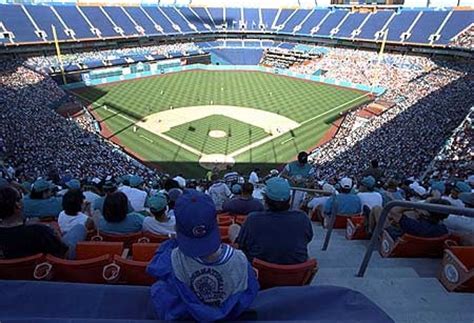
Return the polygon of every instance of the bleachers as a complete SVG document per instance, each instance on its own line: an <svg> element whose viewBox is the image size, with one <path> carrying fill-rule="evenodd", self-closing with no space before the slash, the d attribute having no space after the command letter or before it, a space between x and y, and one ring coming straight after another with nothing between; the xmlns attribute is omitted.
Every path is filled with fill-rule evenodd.
<svg viewBox="0 0 474 323"><path fill-rule="evenodd" d="M220 8L158 6L127 7L112 6L28 5L0 4L0 29L5 35L11 33L12 37L2 39L3 44L53 41L51 25L55 26L59 41L117 37L153 36L163 34L187 34L212 32L224 29L229 32L238 32L242 30L260 31L263 26L267 32L273 32L318 37L327 37L360 40L382 40L382 31L389 29L388 41L414 44L439 45L446 45L474 22L473 10L445 9L441 10L415 9L384 9L372 13L364 12L352 12L347 9L334 8L296 9Z"/></svg>

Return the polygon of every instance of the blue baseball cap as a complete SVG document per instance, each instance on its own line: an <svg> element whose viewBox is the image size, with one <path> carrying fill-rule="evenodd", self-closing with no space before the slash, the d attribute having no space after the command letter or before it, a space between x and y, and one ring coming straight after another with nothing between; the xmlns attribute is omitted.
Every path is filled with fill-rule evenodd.
<svg viewBox="0 0 474 323"><path fill-rule="evenodd" d="M290 199L290 186L287 180L284 179L279 177L275 177L266 181L266 186L265 195L270 199L274 201L286 201Z"/></svg>
<svg viewBox="0 0 474 323"><path fill-rule="evenodd" d="M79 180L75 179L73 179L65 183L65 184L68 188L73 190L77 190L81 188L81 184Z"/></svg>
<svg viewBox="0 0 474 323"><path fill-rule="evenodd" d="M371 189L375 187L376 181L374 177L372 176L367 176L362 179L361 184L369 189Z"/></svg>
<svg viewBox="0 0 474 323"><path fill-rule="evenodd" d="M231 188L231 192L234 194L241 194L242 192L242 188L240 184L233 184Z"/></svg>
<svg viewBox="0 0 474 323"><path fill-rule="evenodd" d="M431 190L434 191L436 190L437 191L441 194L444 194L446 190L446 186L444 182L440 181L433 181L431 184Z"/></svg>
<svg viewBox="0 0 474 323"><path fill-rule="evenodd" d="M131 187L137 187L142 184L144 183L142 177L134 175L131 175L129 179L129 183Z"/></svg>
<svg viewBox="0 0 474 323"><path fill-rule="evenodd" d="M39 179L37 179L33 184L32 183L31 190L37 192L43 192L51 189L55 186L52 183L41 178Z"/></svg>
<svg viewBox="0 0 474 323"><path fill-rule="evenodd" d="M462 193L469 193L471 192L471 188L470 185L465 182L461 181L458 181L455 185L455 189Z"/></svg>
<svg viewBox="0 0 474 323"><path fill-rule="evenodd" d="M160 212L158 211L164 210L168 203L166 196L163 194L159 193L153 196L148 199L148 205L150 209L150 210Z"/></svg>
<svg viewBox="0 0 474 323"><path fill-rule="evenodd" d="M214 203L210 196L192 189L185 191L176 202L175 211L177 239L178 247L186 256L193 257L200 257L208 255L216 251L219 247L221 243L220 233L216 216L217 214Z"/></svg>

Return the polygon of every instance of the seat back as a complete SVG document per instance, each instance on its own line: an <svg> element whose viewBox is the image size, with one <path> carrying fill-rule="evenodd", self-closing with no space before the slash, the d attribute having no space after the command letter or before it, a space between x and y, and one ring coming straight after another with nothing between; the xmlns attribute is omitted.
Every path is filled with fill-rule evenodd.
<svg viewBox="0 0 474 323"><path fill-rule="evenodd" d="M111 262L113 258L109 255L105 255L87 260L67 260L48 255L47 254L45 261L37 265L35 269L35 278L39 279L68 282L87 283L101 283L112 282L116 280L118 276L118 272Z"/></svg>
<svg viewBox="0 0 474 323"><path fill-rule="evenodd" d="M122 255L124 248L124 243L122 242L88 241L85 241L77 243L76 248L76 260L81 260L94 258L108 254L113 255Z"/></svg>
<svg viewBox="0 0 474 323"><path fill-rule="evenodd" d="M337 215L336 218L333 229L346 229L347 223L348 218L360 216L360 214L355 214L351 215ZM323 222L323 226L326 228L328 228L329 224L329 217L325 216Z"/></svg>
<svg viewBox="0 0 474 323"><path fill-rule="evenodd" d="M247 219L247 215L239 215L235 216L234 222L237 224L242 225L244 224Z"/></svg>
<svg viewBox="0 0 474 323"><path fill-rule="evenodd" d="M255 258L252 264L258 271L258 278L261 289L265 289L278 286L300 286L309 284L317 271L317 263L316 259L310 259L304 263L292 265L282 265L274 264Z"/></svg>
<svg viewBox="0 0 474 323"><path fill-rule="evenodd" d="M440 258L443 254L445 240L449 239L451 235L445 235L435 238L424 238L406 234L396 240L391 237L387 231L384 231L380 248L380 254L384 257L394 257L417 258Z"/></svg>
<svg viewBox="0 0 474 323"><path fill-rule="evenodd" d="M169 239L171 238L167 235L158 235L148 232L144 232L138 242L143 243L162 243Z"/></svg>
<svg viewBox="0 0 474 323"><path fill-rule="evenodd" d="M114 260L115 264L119 267L119 282L122 283L132 285L141 285L150 286L157 280L151 276L146 272L146 268L149 262L144 262L125 259L115 255Z"/></svg>
<svg viewBox="0 0 474 323"><path fill-rule="evenodd" d="M102 241L115 242L123 242L125 248L130 248L133 243L138 242L138 240L142 237L142 233L140 232L125 234L117 234L101 232L97 235L102 238Z"/></svg>
<svg viewBox="0 0 474 323"><path fill-rule="evenodd" d="M351 240L361 240L368 239L368 234L365 229L365 217L363 216L355 216L347 219L346 228L346 239Z"/></svg>
<svg viewBox="0 0 474 323"><path fill-rule="evenodd" d="M151 260L158 249L160 245L159 243L134 243L132 246L132 260L137 261L145 262L149 262Z"/></svg>
<svg viewBox="0 0 474 323"><path fill-rule="evenodd" d="M438 275L440 281L448 291L470 292L474 292L474 246L464 247L457 246L459 247L452 247L444 251L444 256L442 262L442 267Z"/></svg>
<svg viewBox="0 0 474 323"><path fill-rule="evenodd" d="M44 261L45 255L41 253L30 256L19 258L12 259L8 259L0 260L0 280L34 280L34 272L36 265Z"/></svg>

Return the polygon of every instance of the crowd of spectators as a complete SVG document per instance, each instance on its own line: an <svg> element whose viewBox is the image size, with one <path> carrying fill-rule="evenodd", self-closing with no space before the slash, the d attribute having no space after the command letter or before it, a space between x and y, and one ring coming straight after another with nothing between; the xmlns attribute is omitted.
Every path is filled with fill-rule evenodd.
<svg viewBox="0 0 474 323"><path fill-rule="evenodd" d="M474 49L474 26L471 25L471 26L462 33L452 41L449 45L449 46L453 47L457 47L461 48L470 49L470 50Z"/></svg>

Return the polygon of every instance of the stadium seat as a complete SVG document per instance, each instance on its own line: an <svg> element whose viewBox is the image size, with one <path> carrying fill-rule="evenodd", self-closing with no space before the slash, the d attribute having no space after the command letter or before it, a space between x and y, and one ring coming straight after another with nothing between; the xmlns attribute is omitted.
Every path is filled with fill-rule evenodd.
<svg viewBox="0 0 474 323"><path fill-rule="evenodd" d="M474 292L474 246L454 246L444 251L444 257L442 261L442 266L438 276L440 281L448 291L465 292Z"/></svg>
<svg viewBox="0 0 474 323"><path fill-rule="evenodd" d="M106 242L88 241L84 241L80 242L76 245L76 260L82 260L94 258L105 255L109 254L110 255L122 255L124 248L124 242Z"/></svg>
<svg viewBox="0 0 474 323"><path fill-rule="evenodd" d="M247 219L247 215L239 215L235 216L234 222L237 223L235 224L243 225L243 224Z"/></svg>
<svg viewBox="0 0 474 323"><path fill-rule="evenodd" d="M369 236L365 228L365 217L363 216L356 216L347 219L346 228L346 239L351 240L364 240L369 238Z"/></svg>
<svg viewBox="0 0 474 323"><path fill-rule="evenodd" d="M141 235L143 236L137 241L140 243L161 243L171 238L167 235L157 235L149 232L145 232Z"/></svg>
<svg viewBox="0 0 474 323"><path fill-rule="evenodd" d="M114 263L117 267L119 272L118 282L131 285L144 285L148 286L153 284L157 280L146 273L146 268L149 262L136 261L132 260L128 260L118 256L114 256Z"/></svg>
<svg viewBox="0 0 474 323"><path fill-rule="evenodd" d="M45 255L40 253L35 255L20 258L12 259L8 259L0 260L0 280L30 280L34 279L34 272L36 265L44 261Z"/></svg>
<svg viewBox="0 0 474 323"><path fill-rule="evenodd" d="M37 265L34 271L34 277L39 280L46 280L70 282L85 283L101 283L114 282L118 276L118 272L111 262L112 262L112 256L107 255L85 260L67 260L48 255L47 255L44 262Z"/></svg>
<svg viewBox="0 0 474 323"><path fill-rule="evenodd" d="M138 242L141 237L142 237L142 233L141 232L126 234L117 234L101 232L92 238L93 241L100 241L119 242L123 242L125 248L130 248L133 243Z"/></svg>
<svg viewBox="0 0 474 323"><path fill-rule="evenodd" d="M379 253L384 257L393 257L416 258L437 258L442 257L445 241L451 238L451 235L446 235L435 238L425 238L417 237L412 235L406 234L399 238L395 241L386 230L383 233Z"/></svg>
<svg viewBox="0 0 474 323"><path fill-rule="evenodd" d="M151 260L158 249L160 245L159 243L134 243L132 246L132 260L137 261L148 262Z"/></svg>
<svg viewBox="0 0 474 323"><path fill-rule="evenodd" d="M346 229L347 223L348 218L360 216L360 214L356 214L352 215L337 215L336 218L333 229ZM328 217L324 217L323 223L323 227L326 228L327 228L329 224L328 220L330 219Z"/></svg>
<svg viewBox="0 0 474 323"><path fill-rule="evenodd" d="M310 284L318 269L318 265L316 259L310 259L304 263L292 265L279 265L266 262L259 259L255 258L252 264L258 271L258 278L261 289L265 289L278 286L301 286Z"/></svg>
<svg viewBox="0 0 474 323"><path fill-rule="evenodd" d="M316 222L322 222L323 220L322 213L321 215L321 211L319 208L315 208L317 209L311 210L310 214L310 217L311 221Z"/></svg>

